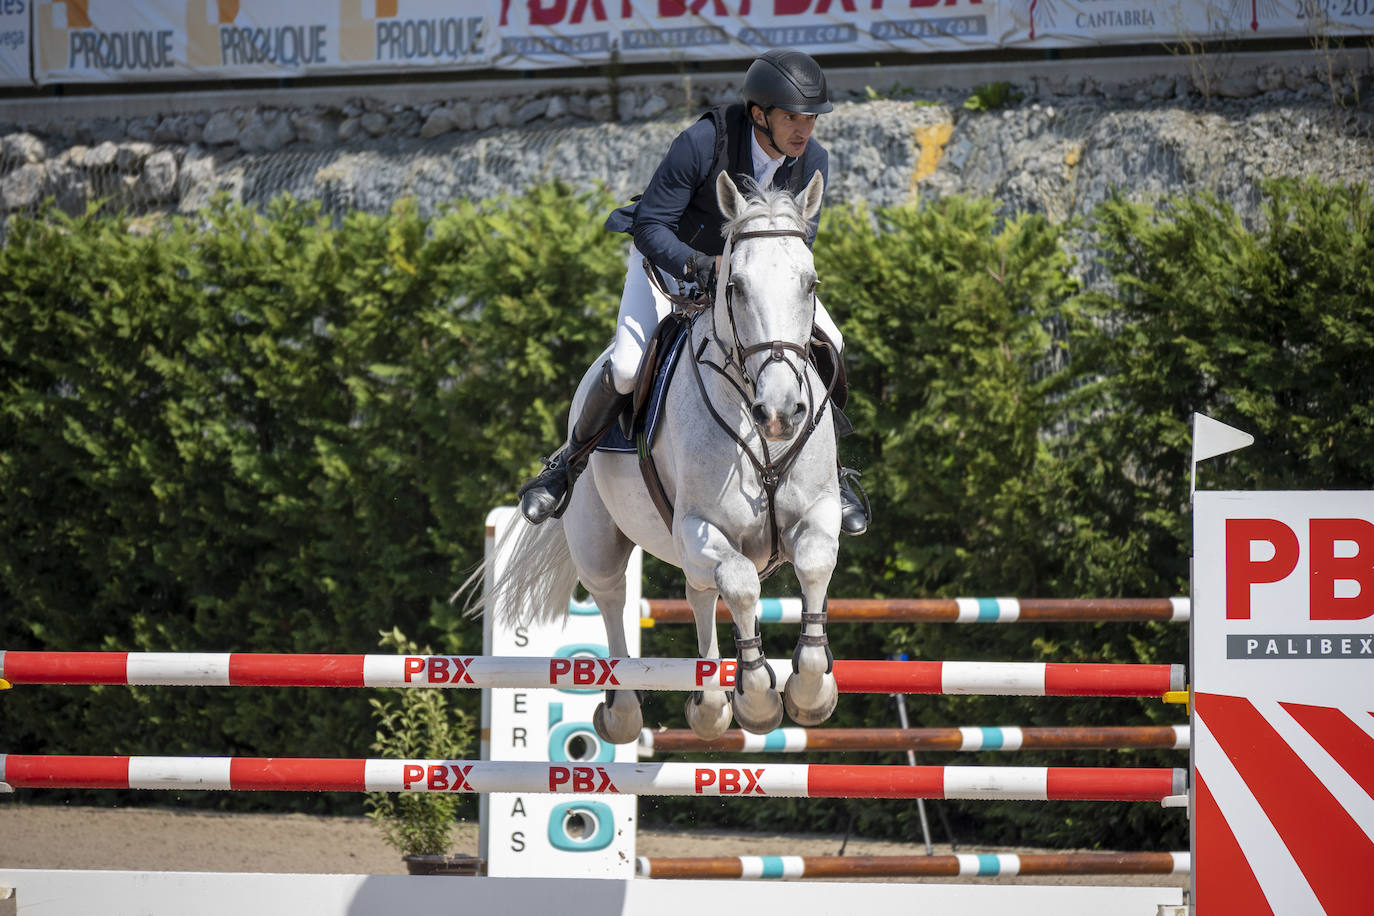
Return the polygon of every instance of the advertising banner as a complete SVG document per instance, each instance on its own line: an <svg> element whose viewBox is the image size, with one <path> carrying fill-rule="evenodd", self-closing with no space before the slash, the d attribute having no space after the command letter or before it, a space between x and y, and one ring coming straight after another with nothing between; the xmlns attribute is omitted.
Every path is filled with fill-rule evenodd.
<svg viewBox="0 0 1374 916"><path fill-rule="evenodd" d="M1374 723L1374 492L1216 492L1197 492L1194 504L1193 721L1194 902L1197 913L1364 913L1374 893Z"/></svg>
<svg viewBox="0 0 1374 916"><path fill-rule="evenodd" d="M267 0L145 0L136 4L120 0L35 0L34 22L37 50L34 73L39 83L234 78L283 78L332 73L424 68L463 69L489 66L494 37L489 30L488 2L462 10L436 0L298 0L289 4Z"/></svg>
<svg viewBox="0 0 1374 916"><path fill-rule="evenodd" d="M1256 20L1267 33L1276 34L1336 37L1352 35L1374 35L1374 0L1270 0L1255 7Z"/></svg>
<svg viewBox="0 0 1374 916"><path fill-rule="evenodd" d="M731 0L475 0L461 5L442 0L145 0L0 0L0 81L29 82L29 44L33 44L33 78L37 83L292 77L405 70L530 70L554 67L603 68L606 64L746 60L771 47L792 47L815 55L920 53L1024 46L1049 47L1138 43L1176 45L1183 54L1203 43L1246 38L1374 34L1374 0Z"/></svg>
<svg viewBox="0 0 1374 916"><path fill-rule="evenodd" d="M598 781L589 780L585 794L493 793L481 796L480 852L490 876L630 878L634 876L637 799L633 794L594 794ZM638 763L636 744L609 745L601 741L591 724L593 713L604 697L603 688L484 689L482 758L494 761L543 761L569 764L569 773L612 762ZM572 596L566 621L513 627L502 625L500 609L488 609L484 615L484 655L505 657L528 656L568 659L574 668L584 663L594 672L593 660L609 656L602 617L594 603L573 601ZM640 641L638 614L641 576L641 550L633 551L627 572L626 633L630 653L638 656ZM524 524L514 508L492 509L487 518L487 553L491 556L502 533L512 524ZM488 576L500 575L501 558ZM591 673L585 682L593 686L600 680Z"/></svg>
<svg viewBox="0 0 1374 916"><path fill-rule="evenodd" d="M626 63L749 58L771 47L790 47L816 55L863 52L942 51L996 48L1003 0L785 0L502 0L495 28L501 39L496 64L508 67L568 66L603 63L615 52Z"/></svg>
<svg viewBox="0 0 1374 916"><path fill-rule="evenodd" d="M1008 0L1000 46L1062 47L1079 45L1146 44L1158 43L1174 47L1179 54L1197 53L1203 44L1251 38L1297 37L1367 33L1374 30L1374 0Z"/></svg>
<svg viewBox="0 0 1374 916"><path fill-rule="evenodd" d="M1231 2L1199 2L1195 0L1011 0L1006 19L1008 30L1002 37L1002 45L1044 47L1138 43L1197 43L1237 36L1250 30L1250 11L1248 2L1243 5Z"/></svg>
<svg viewBox="0 0 1374 916"><path fill-rule="evenodd" d="M134 5L120 0L33 0L38 53L35 76L40 83L97 81L296 77L320 74L426 68L450 70L481 68L514 69L603 65L615 59L628 63L751 58L769 47L793 47L817 54L985 49L997 46L1004 0L871 0L863 5L846 0L489 0L457 7L447 0L305 0L289 4L266 0L148 0Z"/></svg>
<svg viewBox="0 0 1374 916"><path fill-rule="evenodd" d="M31 0L0 0L0 86L31 85L33 81L30 64L30 50Z"/></svg>

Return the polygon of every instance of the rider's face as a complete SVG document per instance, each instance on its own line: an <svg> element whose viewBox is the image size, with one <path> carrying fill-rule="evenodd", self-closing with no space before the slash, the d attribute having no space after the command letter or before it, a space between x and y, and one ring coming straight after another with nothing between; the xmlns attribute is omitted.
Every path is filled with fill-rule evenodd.
<svg viewBox="0 0 1374 916"><path fill-rule="evenodd" d="M801 114L774 107L767 115L766 122L776 143L776 149L762 130L756 132L760 144L768 152L780 152L789 157L797 157L802 154L816 124L817 116L812 114ZM753 112L756 125L765 118L761 109L755 107Z"/></svg>

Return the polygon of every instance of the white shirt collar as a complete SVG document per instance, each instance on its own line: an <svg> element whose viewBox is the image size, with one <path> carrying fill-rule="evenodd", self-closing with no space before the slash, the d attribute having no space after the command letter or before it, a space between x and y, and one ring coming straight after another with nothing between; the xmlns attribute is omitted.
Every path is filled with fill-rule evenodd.
<svg viewBox="0 0 1374 916"><path fill-rule="evenodd" d="M755 130L751 128L749 132L750 138L753 174L761 188L767 188L771 182L775 172L785 161L785 157L771 158L759 143Z"/></svg>

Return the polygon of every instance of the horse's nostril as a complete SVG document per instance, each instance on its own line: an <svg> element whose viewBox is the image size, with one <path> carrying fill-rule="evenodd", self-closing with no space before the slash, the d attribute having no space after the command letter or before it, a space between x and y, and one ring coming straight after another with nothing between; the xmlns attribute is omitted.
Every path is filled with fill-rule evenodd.
<svg viewBox="0 0 1374 916"><path fill-rule="evenodd" d="M792 413L792 423L799 424L805 420L807 410L807 406L805 402L799 401L794 404L794 409Z"/></svg>
<svg viewBox="0 0 1374 916"><path fill-rule="evenodd" d="M767 409L760 403L755 403L751 409L751 414L756 424L761 426L767 424L770 420Z"/></svg>

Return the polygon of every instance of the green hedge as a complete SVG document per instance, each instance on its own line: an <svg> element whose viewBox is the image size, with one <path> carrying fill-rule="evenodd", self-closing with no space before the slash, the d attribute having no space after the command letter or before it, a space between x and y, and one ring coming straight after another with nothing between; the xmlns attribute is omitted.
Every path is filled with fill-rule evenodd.
<svg viewBox="0 0 1374 916"><path fill-rule="evenodd" d="M430 218L403 204L386 216L352 214L336 226L316 206L281 199L262 214L229 205L141 236L117 218L52 214L11 223L0 263L0 646L11 649L369 652L393 626L446 651L480 651L480 624L458 617L445 599L481 555L481 523L562 436L565 404L584 368L609 338L623 276L624 240L599 228L610 199L553 184L513 199L458 205ZM816 249L824 302L846 332L856 435L842 442L842 457L862 468L877 514L870 534L844 543L831 594L851 596L1158 596L1187 594L1189 416L1195 409L1257 434L1256 446L1206 466L1206 487L1368 487L1374 476L1374 380L1368 370L1374 324L1374 206L1364 188L1276 182L1261 187L1266 206L1259 228L1247 228L1226 204L1204 197L1144 205L1113 199L1082 225L1058 226L1034 215L1002 219L992 201L957 198L876 212L831 206ZM362 692L126 688L20 688L0 696L1 752L366 756L374 734ZM1004 627L834 626L837 656L1175 662L1187 659L1184 628L1145 624ZM1183 819L1150 805L947 804L961 841L1158 847L1187 843ZM644 799L645 820L915 836L915 804L770 800L745 807L701 801ZM1121 724L1180 720L1158 702L911 698L912 724ZM358 811L356 797L188 792L179 804ZM896 724L889 698L843 697L834 725ZM1019 755L1015 762L1176 765L1178 754ZM1112 291L1078 289L1064 251L1097 250ZM692 655L695 641L686 627L647 631L646 654ZM645 724L682 726L680 696L651 697ZM650 563L646 593L677 594L677 571ZM769 636L770 654L790 654L791 633ZM796 593L786 572L767 584L773 594ZM26 798L114 798L49 792Z"/></svg>

